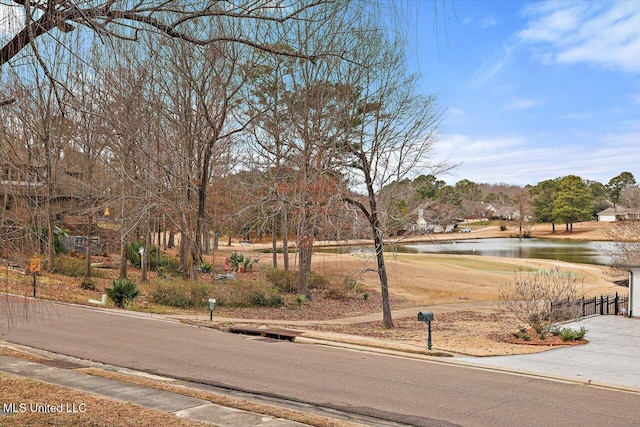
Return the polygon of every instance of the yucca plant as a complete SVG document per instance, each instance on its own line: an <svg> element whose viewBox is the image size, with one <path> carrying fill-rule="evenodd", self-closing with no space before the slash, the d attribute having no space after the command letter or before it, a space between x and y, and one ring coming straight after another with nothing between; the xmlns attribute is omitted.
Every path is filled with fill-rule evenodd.
<svg viewBox="0 0 640 427"><path fill-rule="evenodd" d="M133 301L133 299L139 295L139 291L136 284L125 278L114 280L113 279L111 288L106 288L105 292L109 298L118 308L124 308Z"/></svg>

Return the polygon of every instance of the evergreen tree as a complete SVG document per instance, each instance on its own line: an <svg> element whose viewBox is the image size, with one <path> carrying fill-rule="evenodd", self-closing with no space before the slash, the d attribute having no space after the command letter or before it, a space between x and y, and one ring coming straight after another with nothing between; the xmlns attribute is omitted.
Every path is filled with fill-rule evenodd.
<svg viewBox="0 0 640 427"><path fill-rule="evenodd" d="M589 220L592 218L593 197L589 188L585 182L579 177L574 175L569 175L558 180L558 188L554 200L552 215L555 220L565 222L567 231L572 231L572 226L574 222Z"/></svg>

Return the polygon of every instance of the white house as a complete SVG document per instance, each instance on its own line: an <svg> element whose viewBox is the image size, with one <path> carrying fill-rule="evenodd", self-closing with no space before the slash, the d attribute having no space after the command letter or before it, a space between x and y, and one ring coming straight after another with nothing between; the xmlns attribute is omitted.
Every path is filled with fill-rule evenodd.
<svg viewBox="0 0 640 427"><path fill-rule="evenodd" d="M615 222L621 220L640 220L640 212L636 209L631 209L621 206L608 208L598 213L598 221L607 222Z"/></svg>

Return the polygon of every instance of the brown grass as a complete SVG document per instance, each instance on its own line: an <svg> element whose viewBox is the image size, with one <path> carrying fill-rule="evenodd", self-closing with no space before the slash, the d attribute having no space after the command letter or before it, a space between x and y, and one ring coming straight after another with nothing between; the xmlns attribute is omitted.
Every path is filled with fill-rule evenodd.
<svg viewBox="0 0 640 427"><path fill-rule="evenodd" d="M395 329L384 329L380 321L370 319L348 324L325 324L320 319L334 319L380 312L379 283L374 260L370 257L345 254L315 253L312 269L339 284L346 278L356 279L360 292L354 292L341 299L327 300L320 294L314 294L314 299L300 305L277 309L237 309L222 307L216 310L216 317L235 317L256 319L256 327L265 323L259 319L278 319L286 321L291 328L308 331L307 335L346 340L361 337L379 340L378 346L393 348L393 343L425 347L426 327L414 317L418 310L427 307L436 314L432 325L434 350L482 356L489 355L526 353L545 350L545 347L523 345L507 342L503 339L520 326L514 318L501 312L493 305L473 306L477 302L497 301L500 286L513 282L514 271L522 269L534 271L558 266L584 278L582 290L586 296L622 290L614 284L607 268L547 261L465 256L418 255L402 254L386 257L393 310L415 307L415 314L394 317ZM0 417L0 425L200 425L166 414L7 374L1 374L0 400L7 402L85 402L88 411L63 418L59 415L25 414ZM96 279L97 291L88 291L80 289L80 279L70 279L66 276L43 274L38 280L37 295L41 298L89 305L87 299L99 299L104 289L117 274L117 270L103 270L107 277ZM574 233L566 233L562 227L553 235L549 225L537 225L532 234L536 237L606 240L605 230L611 224L595 223L574 224ZM219 404L297 420L314 425L343 425L327 419L301 418L296 412L271 414L272 408L210 394L197 396ZM139 271L129 268L130 278L140 285L141 297L133 309L178 314L203 315L209 312L167 308L150 304L151 285L141 283ZM3 268L0 272L0 290L28 296L32 293L32 278ZM512 225L503 233L496 227L472 226L478 232L431 236L425 239L455 238L508 237L518 232ZM269 245L256 244L249 247L224 247L207 261L214 263L214 270L222 271L225 254L235 251L249 252ZM138 383L150 387L177 387L148 380L89 370L92 375L109 375L115 379ZM247 280L264 280L264 275L258 267L255 272L242 276ZM251 258L260 257L262 267L270 264L271 256L254 251ZM203 274L202 281L211 285L211 296L215 297L217 283ZM170 390L183 393L204 393L179 387ZM117 264L117 260L105 259L105 263ZM368 298L364 300L362 292L367 292ZM298 321L307 321L303 327Z"/></svg>
<svg viewBox="0 0 640 427"><path fill-rule="evenodd" d="M25 413L3 414L0 418L0 426L94 426L98 427L125 426L171 426L180 427L209 425L199 422L179 418L174 415L128 403L105 398L91 394L3 372L0 372L0 402L7 403L25 404ZM30 412L29 404L48 404L54 406L62 404L65 412L61 413Z"/></svg>

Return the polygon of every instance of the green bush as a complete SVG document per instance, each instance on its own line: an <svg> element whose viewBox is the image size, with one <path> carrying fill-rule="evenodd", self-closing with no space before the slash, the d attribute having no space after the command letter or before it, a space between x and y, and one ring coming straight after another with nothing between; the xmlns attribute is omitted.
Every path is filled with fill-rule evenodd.
<svg viewBox="0 0 640 427"><path fill-rule="evenodd" d="M86 259L69 256L60 256L55 259L55 270L60 274L72 277L80 277L84 276L86 264ZM98 271L95 267L91 267L90 271L91 277L107 277L105 272Z"/></svg>
<svg viewBox="0 0 640 427"><path fill-rule="evenodd" d="M187 308L192 307L199 308L207 305L209 296L209 288L205 285L196 282L168 281L161 281L154 284L151 298L152 302L157 304L179 308Z"/></svg>
<svg viewBox="0 0 640 427"><path fill-rule="evenodd" d="M260 307L280 307L284 305L284 300L282 296L276 293L270 295L266 295L262 293L255 293L252 297L252 305Z"/></svg>
<svg viewBox="0 0 640 427"><path fill-rule="evenodd" d="M106 288L105 292L111 301L112 300L117 307L124 308L140 294L136 284L125 278L112 281L112 288Z"/></svg>
<svg viewBox="0 0 640 427"><path fill-rule="evenodd" d="M144 242L137 240L135 240L128 245L127 250L127 258L132 265L138 268L141 268L141 263L140 248L144 247ZM157 246L153 245L149 245L146 249L149 270L153 271L157 271L158 267L163 259Z"/></svg>
<svg viewBox="0 0 640 427"><path fill-rule="evenodd" d="M86 260L80 258L61 256L56 258L55 263L55 267L57 272L64 275L72 277L82 277L84 274Z"/></svg>
<svg viewBox="0 0 640 427"><path fill-rule="evenodd" d="M297 273L296 271L277 269L270 269L266 271L266 277L268 281L272 283L275 287L281 291L291 293L297 290Z"/></svg>
<svg viewBox="0 0 640 427"><path fill-rule="evenodd" d="M513 336L518 339L525 340L523 341L528 341L531 339L531 335L530 335L525 327L521 326L518 329L518 331L513 333Z"/></svg>
<svg viewBox="0 0 640 427"><path fill-rule="evenodd" d="M240 280L233 280L218 284L214 294L220 306L241 307L250 307L254 306L265 307L278 307L284 305L284 299L279 290L276 286L270 286L266 283Z"/></svg>
<svg viewBox="0 0 640 427"><path fill-rule="evenodd" d="M229 266L231 270L237 272L239 268L239 267L244 261L244 255L240 253L233 252L229 257Z"/></svg>
<svg viewBox="0 0 640 427"><path fill-rule="evenodd" d="M212 265L208 263L204 262L203 261L200 265L200 271L203 273L210 273L212 270Z"/></svg>
<svg viewBox="0 0 640 427"><path fill-rule="evenodd" d="M253 259L241 253L233 252L229 257L229 266L231 270L237 272L240 266L244 267L245 271L249 271L253 269L253 266L259 263L259 259Z"/></svg>
<svg viewBox="0 0 640 427"><path fill-rule="evenodd" d="M583 327L581 327L580 330L576 331L569 328L563 328L559 331L558 335L562 342L582 340L586 334L587 330Z"/></svg>

